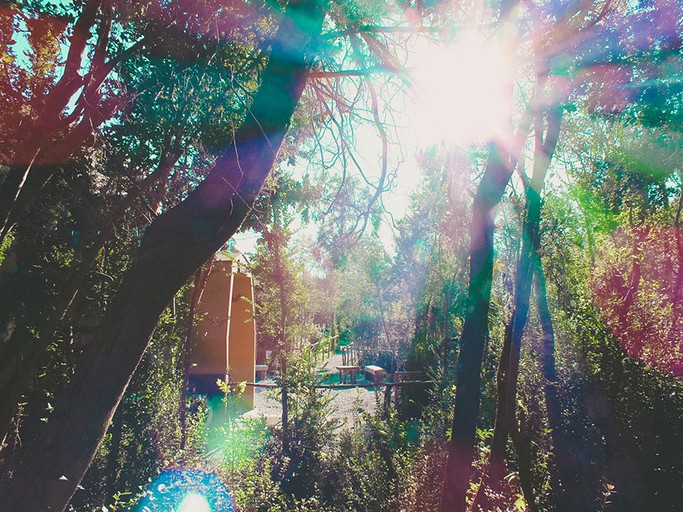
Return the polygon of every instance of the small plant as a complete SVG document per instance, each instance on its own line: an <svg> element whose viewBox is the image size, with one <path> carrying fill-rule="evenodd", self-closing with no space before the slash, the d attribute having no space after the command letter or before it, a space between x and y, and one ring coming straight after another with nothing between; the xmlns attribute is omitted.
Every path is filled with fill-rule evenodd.
<svg viewBox="0 0 683 512"><path fill-rule="evenodd" d="M606 481L603 483L601 495L601 502L600 511L604 512L611 503L610 497L616 493L615 485Z"/></svg>

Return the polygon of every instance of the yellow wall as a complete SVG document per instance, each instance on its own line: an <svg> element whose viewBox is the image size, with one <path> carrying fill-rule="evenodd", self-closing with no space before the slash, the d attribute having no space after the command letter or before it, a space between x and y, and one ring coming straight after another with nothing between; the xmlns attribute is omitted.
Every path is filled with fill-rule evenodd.
<svg viewBox="0 0 683 512"><path fill-rule="evenodd" d="M256 354L255 337L255 325L253 313L253 288L251 275L236 273L233 277L233 283L231 321L229 328L229 361L230 377L232 381L242 381L255 382L255 358ZM247 386L243 396L249 407L253 409L253 387Z"/></svg>
<svg viewBox="0 0 683 512"><path fill-rule="evenodd" d="M213 265L204 290L197 312L199 320L197 327L194 346L192 352L192 363L191 374L207 374L226 375L228 366L228 334L230 310L230 301L226 299L232 296L232 265L230 261L216 261Z"/></svg>
<svg viewBox="0 0 683 512"><path fill-rule="evenodd" d="M199 319L196 332L196 342L191 355L192 360L191 377L199 392L210 394L218 391L214 381L219 378L226 380L228 374L232 382L248 381L255 382L256 337L252 303L253 299L253 285L251 275L232 272L232 262L223 257L219 256L212 266L197 312ZM248 385L243 395L245 404L249 409L253 408L254 389Z"/></svg>

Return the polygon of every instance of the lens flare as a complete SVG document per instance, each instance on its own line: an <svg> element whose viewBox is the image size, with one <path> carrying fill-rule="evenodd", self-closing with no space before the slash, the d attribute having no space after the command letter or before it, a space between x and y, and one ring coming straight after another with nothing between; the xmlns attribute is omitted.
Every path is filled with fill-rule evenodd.
<svg viewBox="0 0 683 512"><path fill-rule="evenodd" d="M162 473L147 489L144 496L134 510L138 512L235 512L234 503L226 487L218 475L211 473L194 469L176 468Z"/></svg>
<svg viewBox="0 0 683 512"><path fill-rule="evenodd" d="M180 504L176 512L212 512L209 503L205 497L197 493L192 492L185 496L185 497Z"/></svg>

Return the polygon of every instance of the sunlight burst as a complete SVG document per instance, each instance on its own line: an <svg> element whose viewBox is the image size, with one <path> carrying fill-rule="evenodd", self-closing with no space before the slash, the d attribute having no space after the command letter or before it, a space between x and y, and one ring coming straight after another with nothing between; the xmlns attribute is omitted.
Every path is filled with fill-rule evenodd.
<svg viewBox="0 0 683 512"><path fill-rule="evenodd" d="M180 504L177 512L211 512L211 508L206 498L198 493L191 492L186 496Z"/></svg>
<svg viewBox="0 0 683 512"><path fill-rule="evenodd" d="M509 93L506 88L512 77L512 64L509 49L499 42L485 40L480 37L471 36L463 39L452 45L432 47L424 53L423 59L413 71L412 76L416 87L417 99L415 107L415 126L420 145L425 146L442 143L464 146L484 142L502 134L511 110Z"/></svg>

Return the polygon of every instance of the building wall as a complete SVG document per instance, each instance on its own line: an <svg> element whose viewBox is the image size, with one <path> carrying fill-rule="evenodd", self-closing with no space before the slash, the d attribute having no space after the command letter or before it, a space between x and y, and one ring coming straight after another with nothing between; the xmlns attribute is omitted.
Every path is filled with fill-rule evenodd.
<svg viewBox="0 0 683 512"><path fill-rule="evenodd" d="M210 395L220 394L216 379L229 380L235 382L245 381L254 382L255 373L256 338L253 311L253 283L250 275L241 273L233 273L232 261L220 255L213 265L197 310L199 321L196 329L195 344L191 353L192 366L190 372L190 382L194 392ZM243 395L245 406L249 409L253 408L254 388L248 386Z"/></svg>
<svg viewBox="0 0 683 512"><path fill-rule="evenodd" d="M235 273L233 277L232 305L231 310L231 320L229 330L229 367L231 381L240 381L255 382L256 339L253 309L253 285L251 276L247 274ZM254 388L249 386L245 390L243 397L249 407L253 409L253 400Z"/></svg>
<svg viewBox="0 0 683 512"><path fill-rule="evenodd" d="M197 309L197 314L199 321L196 329L195 342L192 352L192 363L191 374L207 374L226 375L228 364L228 334L231 302L227 299L232 296L232 265L230 261L216 261L213 265Z"/></svg>

